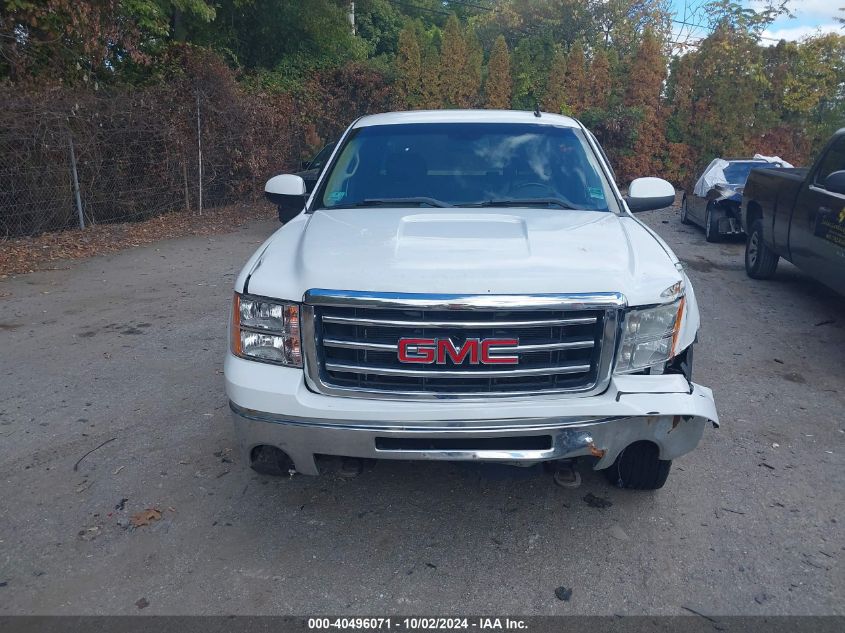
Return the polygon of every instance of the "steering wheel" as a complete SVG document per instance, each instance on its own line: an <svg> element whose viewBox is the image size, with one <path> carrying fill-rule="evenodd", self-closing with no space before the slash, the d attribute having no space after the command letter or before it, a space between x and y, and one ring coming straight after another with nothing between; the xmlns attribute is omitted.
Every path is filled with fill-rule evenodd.
<svg viewBox="0 0 845 633"><path fill-rule="evenodd" d="M519 192L525 197L559 197L553 187L544 183L538 182L522 182L511 187L511 193L513 194Z"/></svg>
<svg viewBox="0 0 845 633"><path fill-rule="evenodd" d="M544 183L536 182L524 182L513 186L510 192L512 196L517 199L522 198L553 198L561 201L572 208L581 208L581 206L575 203L551 186ZM521 195L512 195L518 192Z"/></svg>

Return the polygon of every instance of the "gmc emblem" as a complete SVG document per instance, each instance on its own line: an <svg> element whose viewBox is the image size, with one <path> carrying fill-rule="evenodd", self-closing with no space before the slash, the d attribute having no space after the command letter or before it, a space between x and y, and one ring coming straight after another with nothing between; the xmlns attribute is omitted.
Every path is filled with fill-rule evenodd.
<svg viewBox="0 0 845 633"><path fill-rule="evenodd" d="M401 338L398 342L398 360L403 363L430 364L446 364L447 357L456 365L467 363L473 365L483 364L487 365L504 364L513 365L518 364L519 360L517 356L504 354L505 351L510 351L519 344L519 339L467 339L463 344L456 346L450 338Z"/></svg>

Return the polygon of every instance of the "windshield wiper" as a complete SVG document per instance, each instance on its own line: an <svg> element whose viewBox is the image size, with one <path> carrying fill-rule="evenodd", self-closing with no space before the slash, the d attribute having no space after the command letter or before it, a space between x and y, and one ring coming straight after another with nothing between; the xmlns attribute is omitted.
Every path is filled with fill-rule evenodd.
<svg viewBox="0 0 845 633"><path fill-rule="evenodd" d="M493 199L475 203L463 204L464 207L508 207L531 206L556 206L563 209L573 210L576 208L561 199L551 197L549 198L515 199L511 198L505 199Z"/></svg>
<svg viewBox="0 0 845 633"><path fill-rule="evenodd" d="M428 197L402 197L400 198L371 198L349 203L330 206L321 208L330 209L343 209L379 206L410 205L408 204L426 205L439 208L452 207L452 204Z"/></svg>

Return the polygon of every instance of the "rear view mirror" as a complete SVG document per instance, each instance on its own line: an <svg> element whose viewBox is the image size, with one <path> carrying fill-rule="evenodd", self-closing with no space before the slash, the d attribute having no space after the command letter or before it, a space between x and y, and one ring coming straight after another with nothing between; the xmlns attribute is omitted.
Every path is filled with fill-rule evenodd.
<svg viewBox="0 0 845 633"><path fill-rule="evenodd" d="M301 212L306 202L306 188L304 180L299 176L288 174L275 176L266 182L265 189L265 195L267 199L278 206L279 216L280 221L284 222L290 220Z"/></svg>
<svg viewBox="0 0 845 633"><path fill-rule="evenodd" d="M830 173L826 178L824 184L825 189L830 192L833 193L845 195L845 170L841 170Z"/></svg>
<svg viewBox="0 0 845 633"><path fill-rule="evenodd" d="M675 198L675 191L673 186L666 180L654 177L636 178L630 185L628 195L624 199L630 211L634 213L642 211L664 208L673 205Z"/></svg>

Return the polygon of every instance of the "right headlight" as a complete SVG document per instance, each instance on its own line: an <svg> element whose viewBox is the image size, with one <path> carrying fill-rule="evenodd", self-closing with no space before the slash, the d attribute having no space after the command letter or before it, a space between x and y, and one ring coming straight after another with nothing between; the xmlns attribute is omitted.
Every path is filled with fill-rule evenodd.
<svg viewBox="0 0 845 633"><path fill-rule="evenodd" d="M261 362L302 368L302 358L299 325L299 304L290 302L284 302L258 297L247 296L235 293L234 299L231 328L231 350L236 356Z"/></svg>
<svg viewBox="0 0 845 633"><path fill-rule="evenodd" d="M667 362L673 358L678 351L676 347L686 299L682 297L672 303L644 309L630 311L626 314L621 345L620 346L615 369L616 373L630 373Z"/></svg>

